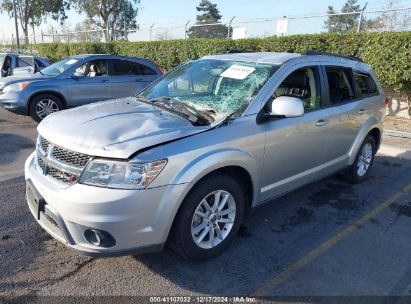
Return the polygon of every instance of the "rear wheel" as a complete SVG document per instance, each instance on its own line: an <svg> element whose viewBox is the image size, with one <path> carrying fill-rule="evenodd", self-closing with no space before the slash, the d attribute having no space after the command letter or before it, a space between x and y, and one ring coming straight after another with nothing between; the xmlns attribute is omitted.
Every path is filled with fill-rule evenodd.
<svg viewBox="0 0 411 304"><path fill-rule="evenodd" d="M33 120L39 122L49 115L55 112L59 111L63 109L63 104L59 97L49 94L42 94L35 97L30 103L29 109L29 113Z"/></svg>
<svg viewBox="0 0 411 304"><path fill-rule="evenodd" d="M374 137L369 134L365 139L361 146L359 150L356 158L354 162L350 167L344 176L346 180L352 183L361 183L367 178L369 174L369 170L372 165L376 151L376 143Z"/></svg>
<svg viewBox="0 0 411 304"><path fill-rule="evenodd" d="M243 216L245 203L243 193L241 188L235 180L226 175L213 175L199 182L188 195L185 199L175 219L171 233L169 242L173 250L186 259L191 260L205 260L213 257L221 253L229 244L238 232Z"/></svg>

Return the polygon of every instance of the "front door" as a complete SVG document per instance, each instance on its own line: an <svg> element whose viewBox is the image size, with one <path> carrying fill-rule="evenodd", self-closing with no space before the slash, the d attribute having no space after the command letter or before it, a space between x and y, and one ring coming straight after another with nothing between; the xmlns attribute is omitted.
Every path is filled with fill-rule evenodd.
<svg viewBox="0 0 411 304"><path fill-rule="evenodd" d="M302 117L284 118L266 122L262 125L266 131L264 162L262 176L261 201L266 200L291 190L311 181L317 177L322 165L323 159L327 144L329 127L327 119L328 109L324 108L324 102L319 68L315 66L308 66L292 71L278 87L273 96L274 101L278 96L290 96L302 99L304 103L305 113Z"/></svg>
<svg viewBox="0 0 411 304"><path fill-rule="evenodd" d="M67 89L69 100L69 106L77 106L99 101L110 99L114 97L112 90L112 86L110 82L111 78L108 74L108 60L100 60L95 60L89 61L76 68L75 71L76 75L70 76L67 79ZM74 76L81 76L79 77L72 77Z"/></svg>

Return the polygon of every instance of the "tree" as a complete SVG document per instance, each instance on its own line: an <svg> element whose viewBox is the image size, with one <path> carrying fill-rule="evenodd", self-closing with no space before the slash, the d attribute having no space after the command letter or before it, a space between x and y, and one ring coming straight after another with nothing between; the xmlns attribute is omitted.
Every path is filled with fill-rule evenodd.
<svg viewBox="0 0 411 304"><path fill-rule="evenodd" d="M126 22L126 26L129 25L135 24L135 18L137 15L139 8L140 0L71 0L78 12L86 14L88 19L97 26L102 29L107 29L108 27L113 35L107 35L106 31L104 32L106 41L112 40L115 36L116 30L122 30L124 26L124 22Z"/></svg>
<svg viewBox="0 0 411 304"><path fill-rule="evenodd" d="M358 25L359 18L359 14L337 15L332 14L337 14L333 6L328 6L327 14L332 16L328 16L328 20L325 21L325 28L331 33L337 33L352 32L356 30ZM341 13L359 12L361 9L360 5L357 4L357 0L348 0L341 9Z"/></svg>
<svg viewBox="0 0 411 304"><path fill-rule="evenodd" d="M74 40L78 42L89 42L91 41L96 42L100 42L102 38L103 34L103 31L88 19L87 19L82 22L76 24L74 30L76 33L73 39Z"/></svg>
<svg viewBox="0 0 411 304"><path fill-rule="evenodd" d="M55 20L60 20L61 23L67 18L65 13L70 7L68 0L49 0L45 1L39 0L15 0L16 4L16 11L17 17L20 21L20 25L23 31L25 44L29 43L28 35L29 27L32 27L40 25L46 17L51 17ZM13 0L2 0L0 3L0 10L7 12L10 17L14 19Z"/></svg>
<svg viewBox="0 0 411 304"><path fill-rule="evenodd" d="M401 2L397 0L389 0L385 8L385 10L378 18L380 22L380 30L385 31L402 31L408 29L411 22L411 17L408 10L392 10L401 6Z"/></svg>
<svg viewBox="0 0 411 304"><path fill-rule="evenodd" d="M196 16L196 25L189 28L187 33L190 38L227 38L229 28L225 25L220 23L222 17L217 7L217 5L212 3L208 0L201 0L200 4L196 8L197 12L202 13ZM230 33L232 32L230 29Z"/></svg>
<svg viewBox="0 0 411 304"><path fill-rule="evenodd" d="M115 30L113 31L113 35L116 40L127 40L129 30L134 30L138 29L138 24L137 26L136 18L138 14L138 8L136 9L133 5L133 4L129 2L125 2L117 19L115 22L114 26Z"/></svg>

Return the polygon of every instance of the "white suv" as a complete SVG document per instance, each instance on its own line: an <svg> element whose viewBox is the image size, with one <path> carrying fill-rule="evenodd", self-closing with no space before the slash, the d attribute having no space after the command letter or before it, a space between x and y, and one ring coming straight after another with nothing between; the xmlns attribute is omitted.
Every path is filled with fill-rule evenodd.
<svg viewBox="0 0 411 304"><path fill-rule="evenodd" d="M311 52L303 54L273 53L242 53L207 56L177 67L145 89L138 96L96 103L50 115L39 124L36 150L28 159L25 166L28 205L38 223L54 237L70 247L91 255L108 256L161 250L166 242L186 259L207 259L220 253L236 235L247 209L264 203L308 183L344 169L350 182L361 182L366 178L381 140L384 93L371 68L357 58Z"/></svg>

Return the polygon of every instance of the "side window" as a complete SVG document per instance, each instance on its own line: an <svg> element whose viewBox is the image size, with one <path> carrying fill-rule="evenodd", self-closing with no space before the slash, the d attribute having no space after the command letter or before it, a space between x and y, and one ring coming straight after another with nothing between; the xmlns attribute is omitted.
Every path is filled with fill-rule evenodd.
<svg viewBox="0 0 411 304"><path fill-rule="evenodd" d="M112 75L116 76L127 75L156 75L157 73L152 69L142 64L137 63L135 62L124 60L112 60Z"/></svg>
<svg viewBox="0 0 411 304"><path fill-rule="evenodd" d="M41 60L37 59L35 59L35 63L36 63L38 67L44 68L45 66Z"/></svg>
<svg viewBox="0 0 411 304"><path fill-rule="evenodd" d="M320 108L322 104L321 96L321 92L319 72L317 67L308 67L299 69L291 73L280 85L275 92L273 97L276 98L280 96L288 96L300 98L304 103L304 108L307 110L312 110Z"/></svg>
<svg viewBox="0 0 411 304"><path fill-rule="evenodd" d="M92 60L82 65L75 70L76 73L81 73L86 77L95 77L106 76L109 74L107 73L108 61L106 60Z"/></svg>
<svg viewBox="0 0 411 304"><path fill-rule="evenodd" d="M358 95L360 95L357 97L363 97L375 95L377 93L378 93L377 87L374 81L370 75L361 73L354 72L354 80Z"/></svg>
<svg viewBox="0 0 411 304"><path fill-rule="evenodd" d="M351 69L335 67L327 67L326 72L328 81L330 101L330 104L333 105L345 102L350 100L355 97L353 89L351 85L352 81L351 75Z"/></svg>
<svg viewBox="0 0 411 304"><path fill-rule="evenodd" d="M16 63L16 67L22 68L21 67L31 66L31 63L33 63L33 57L22 57L18 56L20 57L16 57L17 61Z"/></svg>

